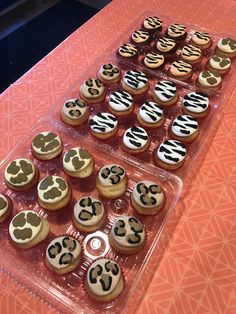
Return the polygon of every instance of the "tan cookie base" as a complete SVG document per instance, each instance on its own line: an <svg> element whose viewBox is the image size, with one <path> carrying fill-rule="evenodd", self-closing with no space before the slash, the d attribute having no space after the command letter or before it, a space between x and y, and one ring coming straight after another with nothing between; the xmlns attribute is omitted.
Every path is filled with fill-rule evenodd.
<svg viewBox="0 0 236 314"><path fill-rule="evenodd" d="M50 160L54 158L55 158L61 154L63 147L63 143L61 143L61 144L56 151L52 152L53 153L43 154L39 154L36 152L34 150L33 146L31 146L31 150L34 157L39 160L43 161Z"/></svg>
<svg viewBox="0 0 236 314"><path fill-rule="evenodd" d="M138 89L132 88L129 86L122 80L121 83L122 87L129 93L134 96L136 95L140 95L145 93L148 89L149 87L149 83L148 81L147 85L142 88Z"/></svg>
<svg viewBox="0 0 236 314"><path fill-rule="evenodd" d="M158 147L154 150L153 155L153 160L155 165L163 169L168 170L174 170L179 169L182 165L183 167L183 165L185 161L185 159L184 159L178 163L176 164L168 164L160 160L157 155L157 151Z"/></svg>
<svg viewBox="0 0 236 314"><path fill-rule="evenodd" d="M179 140L180 141L184 143L189 143L193 142L198 136L199 132L197 129L192 135L185 137L178 136L173 133L171 129L170 133L173 139Z"/></svg>
<svg viewBox="0 0 236 314"><path fill-rule="evenodd" d="M121 245L118 243L117 242L113 236L112 232L111 230L108 237L109 243L113 249L114 249L118 252L124 254L131 255L129 254L134 254L140 251L144 245L145 244L145 240L137 246L130 247L126 247Z"/></svg>
<svg viewBox="0 0 236 314"><path fill-rule="evenodd" d="M154 123L149 123L144 121L140 115L138 111L137 116L137 120L138 124L144 128L155 128L159 127L163 125L165 118L164 120L164 115L158 122Z"/></svg>
<svg viewBox="0 0 236 314"><path fill-rule="evenodd" d="M123 180L116 184L111 186L103 186L100 182L99 178L97 175L96 182L96 187L100 194L102 196L106 198L112 198L110 199L116 198L124 194L126 190L127 180L127 176L124 177Z"/></svg>
<svg viewBox="0 0 236 314"><path fill-rule="evenodd" d="M90 226L86 226L79 223L75 217L74 215L72 219L73 223L78 230L82 232L92 232L97 230L101 228L105 221L105 212L97 224Z"/></svg>
<svg viewBox="0 0 236 314"><path fill-rule="evenodd" d="M187 110L183 104L181 105L183 106L181 106L184 113L188 115L190 115L196 118L203 118L207 116L209 114L210 110L210 106L208 106L208 108L204 111L200 113L195 113Z"/></svg>
<svg viewBox="0 0 236 314"><path fill-rule="evenodd" d="M43 201L39 198L38 197L38 202L41 207L50 211L56 211L61 209L65 207L70 201L72 196L72 192L70 187L68 184L68 191L65 197L61 200L57 202L53 203L48 203Z"/></svg>
<svg viewBox="0 0 236 314"><path fill-rule="evenodd" d="M217 46L215 49L215 54L223 57L230 57L228 58L233 59L235 56L236 58L236 52L228 53L221 51Z"/></svg>
<svg viewBox="0 0 236 314"><path fill-rule="evenodd" d="M226 74L230 71L231 67L231 65L228 69L222 70L216 69L212 67L211 66L209 60L206 65L207 69L211 71L213 70L217 70L221 75L225 75Z"/></svg>
<svg viewBox="0 0 236 314"><path fill-rule="evenodd" d="M88 104L92 104L102 102L105 98L105 89L104 92L100 95L92 98L88 98L84 96L82 91L80 89L80 96L82 100L83 100Z"/></svg>
<svg viewBox="0 0 236 314"><path fill-rule="evenodd" d="M191 78L193 74L193 70L189 73L185 74L187 75L178 76L172 75L171 70L169 70L169 76L173 78L174 79L182 81L185 81Z"/></svg>
<svg viewBox="0 0 236 314"><path fill-rule="evenodd" d="M100 73L98 71L98 78L102 83L107 84L111 84L119 82L120 78L121 80L121 75L120 75L116 78L111 80L107 80L103 77L102 77Z"/></svg>
<svg viewBox="0 0 236 314"><path fill-rule="evenodd" d="M122 117L130 115L133 111L134 109L134 105L131 106L128 110L118 111L114 110L108 103L108 108L109 112L117 117Z"/></svg>
<svg viewBox="0 0 236 314"><path fill-rule="evenodd" d="M63 110L61 110L60 115L61 120L68 125L73 126L78 126L82 124L86 123L89 117L89 112L87 109L83 116L76 118L78 119L71 119L67 116L64 114Z"/></svg>
<svg viewBox="0 0 236 314"><path fill-rule="evenodd" d="M169 106L173 105L178 101L179 97L178 92L176 94L173 98L168 101L164 102L159 99L155 94L154 90L153 89L152 96L152 97L155 102L164 106Z"/></svg>
<svg viewBox="0 0 236 314"><path fill-rule="evenodd" d="M47 259L47 256L45 259L46 264L49 269L54 272L60 275L63 275L73 271L78 267L81 259L81 255L79 255L78 258L74 259L72 263L70 263L67 267L59 269L54 267L54 266L51 265Z"/></svg>
<svg viewBox="0 0 236 314"><path fill-rule="evenodd" d="M76 171L70 171L65 168L63 164L63 169L66 174L72 177L83 178L89 177L93 172L94 166L94 164L93 157L90 162L87 166L87 167L82 170Z"/></svg>
<svg viewBox="0 0 236 314"><path fill-rule="evenodd" d="M202 51L207 49L211 47L212 45L212 40L210 40L207 44L203 45L200 45L191 40L190 39L190 44L191 44L201 49Z"/></svg>
<svg viewBox="0 0 236 314"><path fill-rule="evenodd" d="M112 132L104 133L100 133L94 132L91 128L90 130L92 135L101 140L105 140L110 138L115 135L118 129L118 127L116 127Z"/></svg>
<svg viewBox="0 0 236 314"><path fill-rule="evenodd" d="M35 174L31 181L26 184L22 186L16 186L10 183L6 180L5 181L6 184L8 188L14 191L18 191L20 192L28 190L36 185L38 181L39 177L39 172L36 166L34 166L35 168Z"/></svg>
<svg viewBox="0 0 236 314"><path fill-rule="evenodd" d="M143 153L147 150L148 150L149 147L151 142L150 139L151 138L149 138L146 144L140 149L130 149L125 146L123 141L122 140L122 144L121 146L123 150L124 151L129 154L134 155L138 155Z"/></svg>
<svg viewBox="0 0 236 314"><path fill-rule="evenodd" d="M145 208L140 206L135 200L132 194L131 197L131 204L134 209L138 211L137 212L143 215L155 215L160 212L160 211L163 207L165 200L165 198L163 198L163 201L157 206L150 208Z"/></svg>

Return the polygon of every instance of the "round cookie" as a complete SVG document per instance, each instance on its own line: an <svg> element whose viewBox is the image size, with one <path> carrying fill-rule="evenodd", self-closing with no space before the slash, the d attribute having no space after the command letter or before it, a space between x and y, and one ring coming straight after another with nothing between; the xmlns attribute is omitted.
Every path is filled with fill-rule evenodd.
<svg viewBox="0 0 236 314"><path fill-rule="evenodd" d="M38 213L30 210L26 210L21 212L20 212L14 216L10 223L9 227L9 231L10 237L13 242L16 246L20 248L27 249L31 248L35 246L44 240L48 235L50 230L50 226L47 220L40 217Z"/></svg>
<svg viewBox="0 0 236 314"><path fill-rule="evenodd" d="M139 95L144 93L148 90L149 86L148 78L147 77L143 72L135 70L130 70L125 73L125 74L122 81L121 82L122 87L128 92L132 95Z"/></svg>
<svg viewBox="0 0 236 314"><path fill-rule="evenodd" d="M151 16L146 18L145 19L143 23L143 29L147 31L152 33L157 31L161 31L162 29L162 23L163 23L161 19L159 17L155 16Z"/></svg>
<svg viewBox="0 0 236 314"><path fill-rule="evenodd" d="M58 274L62 275L71 272L77 268L80 262L81 258L82 249L80 243L75 239L69 236L61 236L52 240L47 247L46 252L46 257L45 259L47 267Z"/></svg>
<svg viewBox="0 0 236 314"><path fill-rule="evenodd" d="M111 247L120 253L125 254L133 254L139 252L142 248L145 242L145 229L143 224L136 218L132 216L120 216L113 225L108 237Z"/></svg>
<svg viewBox="0 0 236 314"><path fill-rule="evenodd" d="M89 78L81 85L80 90L80 97L89 104L97 103L103 101L105 97L105 88L103 84L99 79Z"/></svg>
<svg viewBox="0 0 236 314"><path fill-rule="evenodd" d="M138 213L145 215L154 215L158 213L163 207L165 200L165 196L163 190L160 186L153 182L148 180L144 180L139 182L135 185L135 186L132 192L131 199L131 203L133 208L138 211Z"/></svg>
<svg viewBox="0 0 236 314"><path fill-rule="evenodd" d="M25 191L29 189L35 185L37 183L39 175L39 172L37 168L30 159L26 158L18 158L9 163L4 172L5 182L8 188L15 191Z"/></svg>
<svg viewBox="0 0 236 314"><path fill-rule="evenodd" d="M173 78L183 81L184 81L188 79L192 76L193 72L193 70L192 65L186 62L181 60L177 60L172 63L169 69L169 75Z"/></svg>
<svg viewBox="0 0 236 314"><path fill-rule="evenodd" d="M196 31L193 35L190 41L190 44L192 44L198 47L202 50L205 50L211 47L212 43L212 40L210 36L207 32L200 32Z"/></svg>
<svg viewBox="0 0 236 314"><path fill-rule="evenodd" d="M177 40L181 40L186 38L187 34L186 28L185 26L181 24L176 23L169 26L166 32L166 35L171 38Z"/></svg>
<svg viewBox="0 0 236 314"><path fill-rule="evenodd" d="M225 57L234 58L236 55L236 41L230 38L221 38L218 42L215 51L215 53L220 55L224 55Z"/></svg>
<svg viewBox="0 0 236 314"><path fill-rule="evenodd" d="M42 132L38 134L34 137L34 138L31 145L31 149L33 156L39 160L43 161L50 160L56 157L61 154L63 146L62 147L62 142L60 138L56 133L50 132Z"/></svg>
<svg viewBox="0 0 236 314"><path fill-rule="evenodd" d="M201 61L202 54L201 49L193 45L187 45L183 47L181 51L181 55L180 55L183 61L185 61L191 64L195 64Z"/></svg>
<svg viewBox="0 0 236 314"><path fill-rule="evenodd" d="M2 223L6 221L10 216L12 212L13 206L12 200L7 196L1 193L0 194L0 223Z"/></svg>
<svg viewBox="0 0 236 314"><path fill-rule="evenodd" d="M162 109L157 103L150 101L146 101L140 108L137 114L137 120L140 125L145 128L153 128L161 126L164 122L163 110Z"/></svg>
<svg viewBox="0 0 236 314"><path fill-rule="evenodd" d="M185 145L181 142L176 140L166 140L160 144L154 152L154 157L153 155L154 163L154 164L166 170L174 170L180 168L184 163L186 156L186 149Z"/></svg>
<svg viewBox="0 0 236 314"><path fill-rule="evenodd" d="M106 64L103 64L100 68L98 72L98 77L102 83L103 82L105 84L110 84L115 83L119 81L121 76L121 72L119 68L115 65L110 63Z"/></svg>
<svg viewBox="0 0 236 314"><path fill-rule="evenodd" d="M190 92L183 97L182 104L182 110L183 110L185 114L189 114L196 118L202 118L206 116L209 112L210 108L209 103L209 99L207 95L201 92Z"/></svg>
<svg viewBox="0 0 236 314"><path fill-rule="evenodd" d="M141 127L136 126L132 126L124 132L122 144L122 149L126 152L133 155L137 155L142 153L146 151L149 147L151 142L149 137L146 131Z"/></svg>
<svg viewBox="0 0 236 314"><path fill-rule="evenodd" d="M136 60L138 56L138 50L136 46L132 44L126 43L125 43L121 45L118 50L117 53L118 56L127 59Z"/></svg>
<svg viewBox="0 0 236 314"><path fill-rule="evenodd" d="M128 116L133 110L134 109L133 98L129 93L121 90L117 90L117 91L112 92L109 97L108 104L108 108L110 112L116 116L120 117L123 116Z"/></svg>
<svg viewBox="0 0 236 314"><path fill-rule="evenodd" d="M193 116L187 115L178 115L174 120L171 126L171 134L173 138L187 143L191 142L197 138L199 131L199 126L197 121Z"/></svg>
<svg viewBox="0 0 236 314"><path fill-rule="evenodd" d="M78 126L84 123L88 120L89 114L88 108L86 103L83 101L79 99L68 99L64 104L61 110L60 115L61 120L65 123L72 126Z"/></svg>
<svg viewBox="0 0 236 314"><path fill-rule="evenodd" d="M81 178L85 178L91 175L93 171L94 163L94 161L92 155L86 150L80 147L74 147L64 154L63 159L63 169L66 174L73 177Z"/></svg>
<svg viewBox="0 0 236 314"><path fill-rule="evenodd" d="M148 31L140 30L136 30L132 33L131 38L131 40L134 44L138 46L142 46L148 44L151 40L152 37L151 36L149 32Z"/></svg>
<svg viewBox="0 0 236 314"><path fill-rule="evenodd" d="M74 207L73 222L77 229L83 232L92 232L99 229L104 223L105 221L105 212L104 207L101 201L91 196L85 196L87 197L82 197L75 205Z"/></svg>
<svg viewBox="0 0 236 314"><path fill-rule="evenodd" d="M38 201L39 205L43 208L51 211L55 211L60 209L66 206L70 201L72 194L71 188L65 180L58 176L54 175L52 176L48 176L41 180L38 185L37 189L38 193Z"/></svg>
<svg viewBox="0 0 236 314"><path fill-rule="evenodd" d="M108 259L100 258L92 263L88 269L86 278L85 287L90 297L97 301L108 302L118 297L123 290L124 286L124 281L123 276L121 270L119 266L115 261Z"/></svg>
<svg viewBox="0 0 236 314"><path fill-rule="evenodd" d="M163 55L158 53L152 52L150 52L146 54L143 60L144 65L148 68L151 69L157 69L164 65L165 59Z"/></svg>
<svg viewBox="0 0 236 314"><path fill-rule="evenodd" d="M125 193L126 189L127 182L127 178L126 173L123 167L119 165L115 164L110 164L101 168L96 178L96 187L100 194L100 195L104 197L113 199L118 197Z"/></svg>
<svg viewBox="0 0 236 314"><path fill-rule="evenodd" d="M221 86L221 82L222 80L219 71L215 70L207 70L200 72L200 73L198 77L198 82L200 85L201 86L208 89L219 89Z"/></svg>
<svg viewBox="0 0 236 314"><path fill-rule="evenodd" d="M164 80L156 83L154 89L152 93L152 97L154 100L156 102L164 106L169 106L175 104L178 100L179 97L176 86L173 82L165 80Z"/></svg>
<svg viewBox="0 0 236 314"><path fill-rule="evenodd" d="M207 66L207 68L210 70L215 70L219 71L220 74L223 75L229 72L229 71L231 67L231 59L227 57L217 56L219 55L215 55L208 61Z"/></svg>
<svg viewBox="0 0 236 314"><path fill-rule="evenodd" d="M174 40L170 38L165 37L158 39L158 41L156 43L156 48L159 53L164 54L170 54L175 52L177 48L177 44L175 40Z"/></svg>
<svg viewBox="0 0 236 314"><path fill-rule="evenodd" d="M99 112L90 119L89 122L91 133L96 137L102 140L105 140L111 138L117 131L118 127L118 123L117 118L113 115L109 113L101 112Z"/></svg>

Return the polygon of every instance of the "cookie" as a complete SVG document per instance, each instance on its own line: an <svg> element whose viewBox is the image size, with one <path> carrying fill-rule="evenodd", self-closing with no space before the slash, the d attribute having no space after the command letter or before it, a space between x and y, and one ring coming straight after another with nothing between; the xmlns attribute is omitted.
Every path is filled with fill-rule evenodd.
<svg viewBox="0 0 236 314"><path fill-rule="evenodd" d="M156 83L152 93L152 97L155 102L164 106L169 106L175 104L178 100L179 97L176 86L173 82L165 80L164 80Z"/></svg>
<svg viewBox="0 0 236 314"><path fill-rule="evenodd" d="M86 103L82 100L78 99L68 99L64 104L61 110L60 115L61 120L65 123L72 126L78 126L84 123L88 120L89 114L88 107Z"/></svg>
<svg viewBox="0 0 236 314"><path fill-rule="evenodd" d="M188 143L193 141L197 138L199 131L199 126L197 121L193 116L187 115L178 115L174 120L171 126L171 136L175 139Z"/></svg>
<svg viewBox="0 0 236 314"><path fill-rule="evenodd" d="M105 84L110 84L115 83L119 81L121 77L121 72L119 68L115 65L110 63L106 64L102 64L98 72L98 77L102 83L103 82Z"/></svg>
<svg viewBox="0 0 236 314"><path fill-rule="evenodd" d="M209 103L209 97L205 94L201 92L190 92L183 97L182 104L182 110L183 110L185 114L189 114L196 118L202 118L206 116L209 112L210 108Z"/></svg>
<svg viewBox="0 0 236 314"><path fill-rule="evenodd" d="M182 40L186 38L187 37L187 33L186 28L183 24L181 24L176 23L169 26L166 32L166 35L171 38L177 40Z"/></svg>
<svg viewBox="0 0 236 314"><path fill-rule="evenodd" d="M145 180L138 182L133 189L131 196L131 203L133 208L138 211L138 213L145 215L154 215L156 214L163 208L165 200L165 196L163 190L160 186L153 182L148 180Z"/></svg>
<svg viewBox="0 0 236 314"><path fill-rule="evenodd" d="M185 81L192 77L193 71L192 65L188 63L181 60L176 60L178 61L174 61L170 66L169 70L169 74L172 78L184 81Z"/></svg>
<svg viewBox="0 0 236 314"><path fill-rule="evenodd" d="M8 188L15 191L24 191L29 189L36 185L38 180L39 174L39 172L37 168L30 159L26 158L20 158L13 160L6 168L4 173L5 181L5 182Z"/></svg>
<svg viewBox="0 0 236 314"><path fill-rule="evenodd" d="M83 100L89 104L97 103L103 101L105 97L105 88L103 84L99 79L89 78L84 82L80 88L80 96L82 99Z"/></svg>
<svg viewBox="0 0 236 314"><path fill-rule="evenodd" d="M222 55L225 57L234 58L236 55L236 41L230 38L221 38L218 42L216 47L215 52L217 55Z"/></svg>
<svg viewBox="0 0 236 314"><path fill-rule="evenodd" d="M15 246L20 248L27 249L31 248L35 246L44 240L45 240L49 233L50 229L50 225L46 219L41 218L39 214L33 211L29 210L24 211L20 212L14 216L10 223L9 228L9 234L11 239Z"/></svg>
<svg viewBox="0 0 236 314"><path fill-rule="evenodd" d="M165 62L165 58L164 58L163 54L152 52L150 52L146 54L143 60L144 65L148 68L151 69L157 69L163 66Z"/></svg>
<svg viewBox="0 0 236 314"><path fill-rule="evenodd" d="M113 115L109 113L104 112L100 112L95 115L89 120L90 130L92 134L93 135L97 138L104 140L111 138L117 131L118 129L118 123L117 118Z"/></svg>
<svg viewBox="0 0 236 314"><path fill-rule="evenodd" d="M149 82L147 77L143 72L135 70L130 70L125 73L125 74L122 81L121 82L122 87L129 93L132 95L138 95L143 94L148 90L149 86Z"/></svg>
<svg viewBox="0 0 236 314"><path fill-rule="evenodd" d="M94 161L92 155L86 150L80 147L74 147L64 154L63 159L63 169L66 174L73 177L81 178L85 178L91 175L93 171L94 163Z"/></svg>
<svg viewBox="0 0 236 314"><path fill-rule="evenodd" d="M151 33L158 31L160 32L162 29L162 23L163 23L161 19L159 17L155 16L151 16L146 18L145 19L142 26L143 26L143 29Z"/></svg>
<svg viewBox="0 0 236 314"><path fill-rule="evenodd" d="M184 163L186 156L186 146L181 142L177 140L166 140L160 144L154 152L153 158L154 162L154 164L166 170L174 170L180 168Z"/></svg>
<svg viewBox="0 0 236 314"><path fill-rule="evenodd" d="M136 126L132 126L124 132L122 143L122 149L126 152L133 155L137 155L142 153L148 150L151 141L146 131L141 127Z"/></svg>
<svg viewBox="0 0 236 314"><path fill-rule="evenodd" d="M2 223L6 221L10 216L12 212L13 206L12 200L7 196L1 193L0 194L0 223Z"/></svg>
<svg viewBox="0 0 236 314"><path fill-rule="evenodd" d="M115 164L111 164L104 166L100 169L96 178L96 187L101 196L112 199L120 196L125 193L126 189L127 182L127 178L126 173L123 167L119 165Z"/></svg>
<svg viewBox="0 0 236 314"><path fill-rule="evenodd" d="M136 46L132 44L127 43L123 43L119 48L117 52L118 57L121 57L128 60L136 60L138 57L138 50Z"/></svg>
<svg viewBox="0 0 236 314"><path fill-rule="evenodd" d="M210 36L207 32L202 32L196 31L191 38L190 43L190 44L194 45L198 47L202 50L205 50L211 47L212 45L212 40Z"/></svg>
<svg viewBox="0 0 236 314"><path fill-rule="evenodd" d="M114 223L108 237L111 247L120 253L125 254L133 254L139 252L142 248L145 243L145 229L143 224L136 218L132 216L119 216Z"/></svg>
<svg viewBox="0 0 236 314"><path fill-rule="evenodd" d="M39 160L43 161L50 160L56 157L61 154L63 148L61 139L60 138L56 133L46 131L48 132L42 132L36 135L33 140L31 145L31 149L33 156Z"/></svg>
<svg viewBox="0 0 236 314"><path fill-rule="evenodd" d="M108 110L114 115L118 117L127 116L133 111L134 107L133 101L133 97L127 92L121 90L117 90L117 91L112 92L109 97L108 104Z"/></svg>
<svg viewBox="0 0 236 314"><path fill-rule="evenodd" d="M202 54L201 49L193 45L189 45L191 44L187 45L182 48L180 56L181 56L182 60L187 62L191 64L195 64L200 62L202 57Z"/></svg>
<svg viewBox="0 0 236 314"><path fill-rule="evenodd" d="M219 71L220 74L223 75L229 72L229 71L231 67L231 59L227 57L217 56L219 55L215 55L208 61L207 66L207 68L210 70L215 70Z"/></svg>
<svg viewBox="0 0 236 314"><path fill-rule="evenodd" d="M152 37L150 33L150 32L143 30L136 30L132 33L131 38L131 42L135 44L137 46L141 46L146 45L151 41Z"/></svg>
<svg viewBox="0 0 236 314"><path fill-rule="evenodd" d="M170 38L164 37L159 39L158 39L156 43L156 48L158 52L165 55L168 54L173 54L176 50L177 49L177 45L176 41Z"/></svg>
<svg viewBox="0 0 236 314"><path fill-rule="evenodd" d="M38 201L39 205L43 208L51 211L55 211L60 209L66 206L70 201L72 194L71 188L65 180L58 176L54 175L52 176L48 176L41 180L38 185L37 189L38 193Z"/></svg>
<svg viewBox="0 0 236 314"><path fill-rule="evenodd" d="M74 207L73 222L75 226L79 231L86 232L92 232L99 229L104 223L105 221L105 212L104 207L101 201L91 196L86 196L78 200Z"/></svg>
<svg viewBox="0 0 236 314"><path fill-rule="evenodd" d="M80 262L81 258L82 249L80 243L75 239L69 236L61 236L52 240L47 247L46 252L46 257L45 259L47 267L58 274L63 275L67 273L71 272L77 268Z"/></svg>
<svg viewBox="0 0 236 314"><path fill-rule="evenodd" d="M207 70L200 72L200 73L198 77L198 82L200 85L201 86L208 89L220 89L221 85L221 81L222 81L219 71L215 70Z"/></svg>
<svg viewBox="0 0 236 314"><path fill-rule="evenodd" d="M89 268L87 272L86 280L85 285L86 290L90 296L92 298L97 301L108 302L118 297L123 290L124 286L124 281L123 276L121 270L119 266L115 261L109 259L101 258L92 263Z"/></svg>
<svg viewBox="0 0 236 314"><path fill-rule="evenodd" d="M140 108L137 114L137 120L139 124L140 125L145 128L154 128L163 125L164 121L163 111L161 107L161 106L154 102L150 101L146 101Z"/></svg>

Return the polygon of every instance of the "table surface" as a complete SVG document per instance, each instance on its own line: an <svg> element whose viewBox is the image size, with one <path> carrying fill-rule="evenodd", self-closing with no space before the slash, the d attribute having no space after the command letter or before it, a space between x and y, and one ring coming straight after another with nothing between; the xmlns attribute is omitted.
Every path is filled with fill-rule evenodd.
<svg viewBox="0 0 236 314"><path fill-rule="evenodd" d="M231 94L221 113L222 119L208 147L203 148L189 179L185 182L185 191L167 225L170 230L177 224L174 231L169 236L168 245L159 264L155 265L156 272L136 312L141 313L223 313L231 314L236 313L236 271L235 267L236 245L236 226L235 222L236 194L236 141L236 87L236 72L231 78ZM125 31L131 20L139 16L142 11L149 10L157 15L168 15L176 18L176 22L184 22L198 25L206 28L210 31L236 34L236 2L232 0L217 1L213 0L200 1L196 0L163 1L151 0L147 1L139 0L115 0L70 36L46 57L1 95L0 100L0 132L2 140L0 144L0 159L4 158L10 150L36 121L76 80L79 74L100 55L104 53L118 35ZM10 313L52 313L56 311L0 271L0 289L1 293L0 312L5 314ZM135 298L128 305L127 312L131 313L134 308Z"/></svg>

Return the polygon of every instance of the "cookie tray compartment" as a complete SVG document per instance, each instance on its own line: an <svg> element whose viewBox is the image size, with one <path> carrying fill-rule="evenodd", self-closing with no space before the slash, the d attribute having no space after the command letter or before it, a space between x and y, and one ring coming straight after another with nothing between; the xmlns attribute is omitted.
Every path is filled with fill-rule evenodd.
<svg viewBox="0 0 236 314"><path fill-rule="evenodd" d="M95 312L99 313L104 312L114 313L122 310L135 290L138 283L142 280L142 287L149 284L141 276L161 236L165 234L165 225L168 217L173 210L182 190L182 181L176 176L147 164L141 164L135 159L121 154L110 147L93 141L85 136L80 135L66 128L60 123L45 118L40 120L7 157L2 162L0 166L0 173L1 179L0 190L11 198L14 204L13 215L25 209L32 209L48 220L51 226L50 233L44 242L29 250L21 250L14 247L9 238L8 229L9 221L1 225L0 252L1 268L8 273L20 283L49 303L59 308L61 312ZM65 178L73 190L73 198L67 207L57 212L50 213L38 206L37 199L37 191L36 186L27 192L19 193L9 190L4 183L3 172L9 162L18 157L28 157L36 164L40 172L40 179L48 175L57 174ZM74 179L65 175L62 169L62 155L51 161L42 162L37 160L32 156L30 148L33 137L38 133L47 130L58 133L63 142L63 153L73 147L78 146L84 147L93 155L95 162L94 172L88 179ZM86 271L93 260L100 257L106 257L111 258L118 262L122 269L125 280L125 286L121 295L114 301L107 303L101 303L93 301L84 290L84 283ZM141 252L130 256L118 254L108 245L108 234L112 224L117 217L124 214L133 215L145 224L147 236L146 242ZM83 247L83 255L79 267L72 273L62 276L53 273L45 266L45 250L50 241L55 237L61 235L70 235L79 240ZM136 182L146 179L151 180L161 185L165 191L166 201L163 209L158 215L146 217L137 214L130 205L130 194ZM73 207L77 200L84 195L92 195L99 198L103 202L106 213L106 222L98 231L86 234L77 231L72 222ZM95 180L97 172L103 165L114 163L122 165L128 174L128 185L126 193L121 197L114 200L105 199L100 197L95 187ZM158 264L149 271L151 279ZM141 296L136 293L136 305ZM61 301L60 305L55 301ZM158 251L154 252L158 256ZM161 258L161 253L157 259Z"/></svg>

